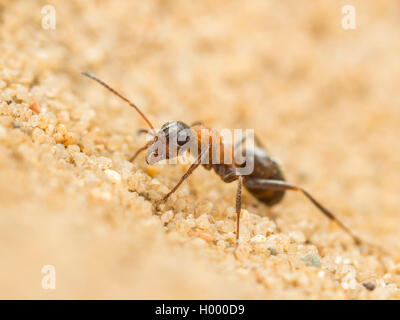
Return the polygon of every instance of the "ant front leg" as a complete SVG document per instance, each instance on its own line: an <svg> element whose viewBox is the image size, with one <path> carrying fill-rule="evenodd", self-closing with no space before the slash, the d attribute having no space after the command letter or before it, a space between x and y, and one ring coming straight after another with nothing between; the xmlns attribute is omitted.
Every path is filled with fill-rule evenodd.
<svg viewBox="0 0 400 320"><path fill-rule="evenodd" d="M153 131L146 129L142 129L144 128L140 129L137 131L138 136L139 135L144 133L152 135L154 138L155 134Z"/></svg>
<svg viewBox="0 0 400 320"><path fill-rule="evenodd" d="M261 190L283 191L288 190L295 191L299 191L303 193L320 211L330 219L334 221L346 232L351 236L356 244L360 246L361 241L358 237L354 235L352 231L345 226L342 222L335 217L335 215L328 210L310 194L306 190L302 188L285 182L281 180L275 180L254 178L252 179L247 179L244 181L244 185L247 189L254 190Z"/></svg>
<svg viewBox="0 0 400 320"><path fill-rule="evenodd" d="M140 153L148 148L153 142L152 140L145 145L137 150L133 156L128 160L131 162L133 162ZM152 135L154 138L155 134L151 130L145 129L139 129L137 132L138 136L139 135L144 133Z"/></svg>
<svg viewBox="0 0 400 320"><path fill-rule="evenodd" d="M208 148L205 148L200 154L197 159L196 159L185 173L180 179L178 183L175 186L164 198L159 201L159 203L163 203L166 202L169 197L170 196L176 191L183 182L184 180L188 178L199 165L202 164L202 159L205 158L206 155L208 155Z"/></svg>
<svg viewBox="0 0 400 320"><path fill-rule="evenodd" d="M151 141L149 142L145 145L137 150L133 156L128 160L131 162L133 162L140 153L148 148L153 142L154 141Z"/></svg>

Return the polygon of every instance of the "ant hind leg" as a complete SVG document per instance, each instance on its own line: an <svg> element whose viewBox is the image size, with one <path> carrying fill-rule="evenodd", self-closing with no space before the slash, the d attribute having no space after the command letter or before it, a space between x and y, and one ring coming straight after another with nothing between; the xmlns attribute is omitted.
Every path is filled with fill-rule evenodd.
<svg viewBox="0 0 400 320"><path fill-rule="evenodd" d="M234 147L234 151L235 150L247 140L248 136L246 135L245 134L242 138L242 139L235 143ZM256 146L262 149L266 149L265 148L261 142L261 140L255 135L254 134L254 138L255 146Z"/></svg>
<svg viewBox="0 0 400 320"><path fill-rule="evenodd" d="M196 126L201 125L201 126L205 124L204 123L203 121L196 121L194 122L189 126L192 127Z"/></svg>
<svg viewBox="0 0 400 320"><path fill-rule="evenodd" d="M248 179L244 181L244 184L247 189L254 190L264 190L283 191L288 190L295 191L299 191L303 193L322 213L330 219L334 221L347 233L351 236L356 244L359 245L363 242L348 228L332 213L328 210L318 201L309 193L304 189L300 187L287 183L281 180L261 179L254 178L256 179Z"/></svg>

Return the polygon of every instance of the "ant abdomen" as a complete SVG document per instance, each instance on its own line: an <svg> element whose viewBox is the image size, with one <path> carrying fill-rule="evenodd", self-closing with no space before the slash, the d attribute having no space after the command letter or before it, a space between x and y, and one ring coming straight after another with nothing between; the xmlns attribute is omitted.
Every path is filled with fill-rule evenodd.
<svg viewBox="0 0 400 320"><path fill-rule="evenodd" d="M272 206L278 203L283 199L286 190L273 190L264 188L261 184L252 181L263 180L267 179L270 180L274 180L285 181L283 173L279 165L273 158L268 155L266 151L260 148L255 146L254 149L254 169L252 173L248 176L243 176L243 184L248 191L255 197L260 201L264 203L269 206Z"/></svg>

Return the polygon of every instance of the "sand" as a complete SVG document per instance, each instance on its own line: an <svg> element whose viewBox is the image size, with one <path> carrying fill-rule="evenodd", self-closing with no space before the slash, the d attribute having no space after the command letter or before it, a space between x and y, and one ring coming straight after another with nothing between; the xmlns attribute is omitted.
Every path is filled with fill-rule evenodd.
<svg viewBox="0 0 400 320"><path fill-rule="evenodd" d="M248 1L25 1L1 0L0 8L0 298L127 298L335 299L398 299L400 282L399 231L400 149L398 145L400 116L399 1L351 1L357 11L357 29L345 31L341 26L343 2L254 0ZM188 164L146 166L143 154L132 164L127 160L146 140L135 133L146 124L131 108L97 84L81 75L81 71L93 72L132 99L158 127L170 120L180 120L190 123L200 119L213 128L252 128L280 163L288 181L302 185L328 207L368 245L356 246L345 233L310 204L301 194L288 193L280 204L269 209L244 191L240 244L235 250L235 183L225 184L214 173L199 168L165 204L158 207L154 203L169 191L188 168ZM42 28L42 7L47 4L53 5L57 13L55 30ZM42 268L47 265L54 267L56 289L44 289Z"/></svg>

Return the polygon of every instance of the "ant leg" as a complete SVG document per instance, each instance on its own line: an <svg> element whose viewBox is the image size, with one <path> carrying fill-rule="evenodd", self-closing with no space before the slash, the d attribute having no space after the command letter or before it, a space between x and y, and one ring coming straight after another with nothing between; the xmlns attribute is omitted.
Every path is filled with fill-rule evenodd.
<svg viewBox="0 0 400 320"><path fill-rule="evenodd" d="M260 139L255 135L254 136L254 137L256 145L257 146L263 149L266 149L263 145Z"/></svg>
<svg viewBox="0 0 400 320"><path fill-rule="evenodd" d="M346 232L351 236L357 245L361 245L361 240L349 229L328 210L304 189L280 180L258 179L251 179L243 181L246 188L254 190L265 190L282 191L286 190L299 191L303 193L320 211L330 219L334 221Z"/></svg>
<svg viewBox="0 0 400 320"><path fill-rule="evenodd" d="M246 141L248 137L247 136L246 134L245 136L243 136L241 140L237 142L234 146L234 150L235 150ZM265 149L262 144L260 139L255 135L254 136L254 141L256 146L260 148Z"/></svg>
<svg viewBox="0 0 400 320"><path fill-rule="evenodd" d="M194 122L189 126L192 127L199 125L204 125L203 121L196 121Z"/></svg>
<svg viewBox="0 0 400 320"><path fill-rule="evenodd" d="M198 157L192 164L182 177L181 177L179 181L175 186L165 197L158 202L162 203L165 202L169 197L172 194L176 191L185 179L189 177L192 173L201 163L204 156L204 155L208 154L208 148L206 148Z"/></svg>
<svg viewBox="0 0 400 320"><path fill-rule="evenodd" d="M148 148L153 142L154 141L151 141L145 145L137 150L133 156L128 160L131 162L133 162L140 153Z"/></svg>
<svg viewBox="0 0 400 320"><path fill-rule="evenodd" d="M133 162L140 153L148 148L154 141L155 140L153 140L149 142L144 146L138 149L135 153L130 159L130 160L128 161ZM155 137L155 133L153 131L146 129L139 129L137 132L138 136L139 135L144 133L152 135L154 137Z"/></svg>
<svg viewBox="0 0 400 320"><path fill-rule="evenodd" d="M235 150L245 142L247 138L247 136L243 136L245 137L242 137L242 139L236 143L235 142L234 149Z"/></svg>
<svg viewBox="0 0 400 320"><path fill-rule="evenodd" d="M242 180L243 180L242 176L239 176L238 179L238 184L236 196L236 207L237 221L236 240L236 245L238 244L239 238L240 217L241 211L242 197L241 199L242 191Z"/></svg>
<svg viewBox="0 0 400 320"><path fill-rule="evenodd" d="M144 133L152 135L154 138L155 134L153 131L146 129L139 129L137 132L138 136L139 135Z"/></svg>

